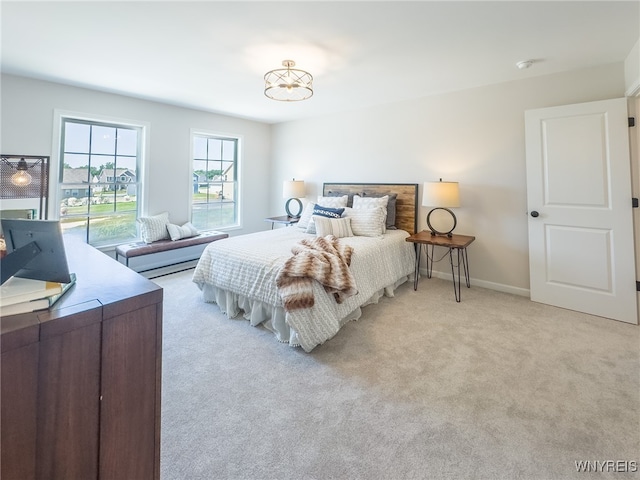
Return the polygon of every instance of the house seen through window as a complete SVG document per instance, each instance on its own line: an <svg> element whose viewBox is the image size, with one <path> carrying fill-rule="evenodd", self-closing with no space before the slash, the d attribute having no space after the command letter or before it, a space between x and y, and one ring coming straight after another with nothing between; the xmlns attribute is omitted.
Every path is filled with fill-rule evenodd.
<svg viewBox="0 0 640 480"><path fill-rule="evenodd" d="M107 246L137 239L136 223L139 212L142 128L115 124L67 118L61 120L60 165L59 179L60 221L65 234L76 235L93 246Z"/></svg>
<svg viewBox="0 0 640 480"><path fill-rule="evenodd" d="M193 141L192 208L191 222L197 229L204 230L237 225L238 221L238 139L202 134L193 134Z"/></svg>

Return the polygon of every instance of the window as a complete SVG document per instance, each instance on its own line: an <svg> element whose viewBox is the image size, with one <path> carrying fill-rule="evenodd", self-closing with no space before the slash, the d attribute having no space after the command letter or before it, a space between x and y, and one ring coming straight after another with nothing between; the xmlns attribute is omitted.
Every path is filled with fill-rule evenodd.
<svg viewBox="0 0 640 480"><path fill-rule="evenodd" d="M93 246L104 246L130 241L137 238L136 221L139 213L142 131L142 127L114 124L62 117L61 126L59 185L60 221L65 234L77 235Z"/></svg>
<svg viewBox="0 0 640 480"><path fill-rule="evenodd" d="M204 230L238 225L238 139L202 134L193 134L193 141L192 208L191 222L197 229Z"/></svg>

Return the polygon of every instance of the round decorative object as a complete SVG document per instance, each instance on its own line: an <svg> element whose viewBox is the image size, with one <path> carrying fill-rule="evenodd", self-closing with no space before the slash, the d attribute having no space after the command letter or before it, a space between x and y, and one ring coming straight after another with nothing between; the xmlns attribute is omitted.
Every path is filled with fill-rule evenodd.
<svg viewBox="0 0 640 480"><path fill-rule="evenodd" d="M288 199L285 205L285 210L287 214L287 216L294 218L299 218L302 212L303 206L302 207L302 202L297 198L291 198L289 199ZM297 202L298 206L298 212L294 214L294 213L291 212L290 207L290 203L293 201Z"/></svg>
<svg viewBox="0 0 640 480"><path fill-rule="evenodd" d="M457 219L454 213L450 209L441 207L436 207L438 208L434 208L428 213L426 221L432 235L438 235L451 237L452 233L455 228L457 224ZM447 231L439 231L434 228L431 223L431 216L435 210L443 210L447 212L451 215L453 221L451 228Z"/></svg>

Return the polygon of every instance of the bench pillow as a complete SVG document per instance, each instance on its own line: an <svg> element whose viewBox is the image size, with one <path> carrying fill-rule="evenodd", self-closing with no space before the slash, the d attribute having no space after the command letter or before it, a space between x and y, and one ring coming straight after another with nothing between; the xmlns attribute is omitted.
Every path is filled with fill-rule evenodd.
<svg viewBox="0 0 640 480"><path fill-rule="evenodd" d="M199 231L189 222L188 222L180 226L173 224L167 224L167 229L169 233L171 240L175 241L180 239L193 237L198 235Z"/></svg>
<svg viewBox="0 0 640 480"><path fill-rule="evenodd" d="M138 223L140 223L140 233L142 240L146 243L151 243L155 241L167 239L169 238L169 233L167 227L169 223L169 216L168 212L164 212L157 215L146 217L142 217L138 218Z"/></svg>

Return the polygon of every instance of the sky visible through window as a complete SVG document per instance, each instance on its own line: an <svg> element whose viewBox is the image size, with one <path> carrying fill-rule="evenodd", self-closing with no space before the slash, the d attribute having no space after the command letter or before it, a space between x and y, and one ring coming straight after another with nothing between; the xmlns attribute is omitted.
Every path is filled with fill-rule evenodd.
<svg viewBox="0 0 640 480"><path fill-rule="evenodd" d="M69 168L77 168L90 166L96 169L105 166L130 169L132 172L136 172L136 157L138 145L138 134L136 130L95 125L67 122L65 127L64 162Z"/></svg>
<svg viewBox="0 0 640 480"><path fill-rule="evenodd" d="M109 125L66 118L64 122L60 175L60 216L64 232L81 237L94 246L114 244L135 239L137 235L136 220L138 213L138 155L141 131L137 128L129 128L113 124Z"/></svg>

